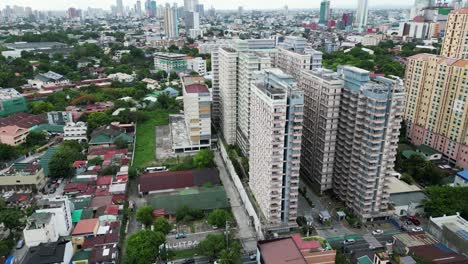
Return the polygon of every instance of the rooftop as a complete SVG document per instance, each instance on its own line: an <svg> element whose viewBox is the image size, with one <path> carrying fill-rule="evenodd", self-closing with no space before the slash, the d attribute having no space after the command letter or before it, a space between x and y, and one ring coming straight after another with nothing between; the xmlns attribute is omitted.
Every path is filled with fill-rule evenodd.
<svg viewBox="0 0 468 264"><path fill-rule="evenodd" d="M0 100L5 100L17 98L23 97L19 92L12 88L0 88Z"/></svg>
<svg viewBox="0 0 468 264"><path fill-rule="evenodd" d="M28 251L24 260L22 263L25 264L38 264L59 263L63 263L65 255L66 247L68 243L72 243L69 241L56 241L58 242L42 243L35 247L31 247Z"/></svg>
<svg viewBox="0 0 468 264"><path fill-rule="evenodd" d="M458 214L448 216L436 217L430 217L430 221L437 226L442 229L443 227L444 226L451 230L463 239L468 241L468 221L461 217L459 213L456 213Z"/></svg>
<svg viewBox="0 0 468 264"><path fill-rule="evenodd" d="M457 177L458 176L462 178L467 181L468 181L468 170L462 170L464 171L460 171L457 173Z"/></svg>
<svg viewBox="0 0 468 264"><path fill-rule="evenodd" d="M208 87L204 84L193 84L185 86L185 89L187 93L209 93Z"/></svg>
<svg viewBox="0 0 468 264"><path fill-rule="evenodd" d="M93 233L96 231L96 228L99 224L99 219L95 218L91 218L93 219L88 219L80 220L77 224L73 230L72 235L81 235Z"/></svg>
<svg viewBox="0 0 468 264"><path fill-rule="evenodd" d="M188 55L183 54L179 54L163 52L158 52L154 53L155 58L156 57L160 57L175 58L184 58Z"/></svg>
<svg viewBox="0 0 468 264"><path fill-rule="evenodd" d="M422 191L420 188L415 185L411 185L397 178L392 176L393 177L387 177L389 192L391 194L400 193L411 192L415 192Z"/></svg>
<svg viewBox="0 0 468 264"><path fill-rule="evenodd" d="M271 241L259 242L258 247L263 260L266 264L274 263L303 264L307 263L299 248L298 248L293 239L289 237L290 238L283 238Z"/></svg>

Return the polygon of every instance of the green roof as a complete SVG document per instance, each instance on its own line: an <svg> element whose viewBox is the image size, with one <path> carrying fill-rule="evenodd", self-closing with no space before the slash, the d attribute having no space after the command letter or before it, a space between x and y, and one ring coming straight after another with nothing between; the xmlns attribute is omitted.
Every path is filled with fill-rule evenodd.
<svg viewBox="0 0 468 264"><path fill-rule="evenodd" d="M81 219L82 214L83 210L84 209L77 209L79 210L74 210L72 213L72 223L76 223L80 221Z"/></svg>
<svg viewBox="0 0 468 264"><path fill-rule="evenodd" d="M359 257L357 260L358 263L361 264L373 264L372 260L366 255L365 256Z"/></svg>
<svg viewBox="0 0 468 264"><path fill-rule="evenodd" d="M83 209L88 207L91 201L91 197L79 197L81 198L77 198L71 199L72 204L73 203L75 210Z"/></svg>
<svg viewBox="0 0 468 264"><path fill-rule="evenodd" d="M211 210L221 208L228 208L229 206L225 190L222 186L218 186L205 190L201 190L197 193L184 192L184 194L166 195L154 197L150 199L149 204L154 208L160 208L165 209L166 214L175 214L178 209L184 206L187 206L194 209Z"/></svg>
<svg viewBox="0 0 468 264"><path fill-rule="evenodd" d="M125 133L122 133L115 137L112 137L108 135L102 134L94 137L90 140L89 144L113 144L118 138L122 138L124 140L128 143L134 142L133 141L133 137L130 136Z"/></svg>
<svg viewBox="0 0 468 264"><path fill-rule="evenodd" d="M402 150L402 154L405 158L409 159L412 155L413 157L413 155L418 156L424 159L425 159L425 156L422 154L418 152L411 150L404 150L403 152Z"/></svg>
<svg viewBox="0 0 468 264"><path fill-rule="evenodd" d="M449 15L449 14L451 10L450 8L439 8L438 10L438 14L443 15Z"/></svg>
<svg viewBox="0 0 468 264"><path fill-rule="evenodd" d="M41 158L39 162L39 163L44 170L45 177L49 175L49 163L52 157L56 152L57 150L57 146L53 146L52 148L51 146Z"/></svg>
<svg viewBox="0 0 468 264"><path fill-rule="evenodd" d="M431 147L427 145L421 145L419 146L418 146L417 150L426 155L430 156L436 154L437 154L441 153Z"/></svg>
<svg viewBox="0 0 468 264"><path fill-rule="evenodd" d="M82 210L81 218L82 220L85 219L90 219L94 217L94 213L92 208L86 208Z"/></svg>
<svg viewBox="0 0 468 264"><path fill-rule="evenodd" d="M57 125L45 124L41 124L39 125L34 127L33 130L38 131L47 131L53 133L64 133L64 126L62 125Z"/></svg>
<svg viewBox="0 0 468 264"><path fill-rule="evenodd" d="M72 261L76 261L89 260L91 254L91 250L83 250L76 252L73 256Z"/></svg>

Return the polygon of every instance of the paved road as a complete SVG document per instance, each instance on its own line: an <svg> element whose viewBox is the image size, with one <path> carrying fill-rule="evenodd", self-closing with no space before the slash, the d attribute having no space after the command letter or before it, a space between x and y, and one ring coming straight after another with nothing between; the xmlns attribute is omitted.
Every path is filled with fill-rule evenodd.
<svg viewBox="0 0 468 264"><path fill-rule="evenodd" d="M247 252L256 251L256 234L254 228L250 222L250 218L245 209L238 192L227 170L219 152L220 151L215 151L215 161L220 173L220 178L225 189L228 197L230 201L231 209L236 220L238 230L237 237L241 242L245 251Z"/></svg>

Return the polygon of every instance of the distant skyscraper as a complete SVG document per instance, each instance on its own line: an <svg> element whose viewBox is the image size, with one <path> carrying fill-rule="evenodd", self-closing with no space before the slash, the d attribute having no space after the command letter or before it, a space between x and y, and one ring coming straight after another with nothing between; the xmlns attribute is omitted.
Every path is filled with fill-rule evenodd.
<svg viewBox="0 0 468 264"><path fill-rule="evenodd" d="M368 0L358 0L358 4L356 14L356 25L359 31L363 31L366 26L367 26L368 10Z"/></svg>
<svg viewBox="0 0 468 264"><path fill-rule="evenodd" d="M139 0L136 2L135 11L137 16L140 17L142 16L141 1Z"/></svg>
<svg viewBox="0 0 468 264"><path fill-rule="evenodd" d="M198 0L184 0L184 11L196 11L197 6L198 4Z"/></svg>
<svg viewBox="0 0 468 264"><path fill-rule="evenodd" d="M156 1L152 0L151 2L150 0L150 17L155 17L157 13L157 5Z"/></svg>
<svg viewBox="0 0 468 264"><path fill-rule="evenodd" d="M411 8L410 19L411 20L415 19L413 18L420 15L422 10L428 7L434 6L435 4L435 0L415 0L414 3L413 7Z"/></svg>
<svg viewBox="0 0 468 264"><path fill-rule="evenodd" d="M342 16L343 29L347 28L348 26L352 26L353 22L353 14L351 13L344 13Z"/></svg>
<svg viewBox="0 0 468 264"><path fill-rule="evenodd" d="M123 17L124 15L124 10L123 1L121 0L116 0L117 16Z"/></svg>
<svg viewBox="0 0 468 264"><path fill-rule="evenodd" d="M260 75L259 80L251 83L251 110L250 126L252 132L250 136L249 179L249 185L263 214L268 222L268 228L289 228L297 225L295 221L297 217L300 161L304 99L303 92L295 87L294 79L277 68L264 70Z"/></svg>
<svg viewBox="0 0 468 264"><path fill-rule="evenodd" d="M240 17L243 13L243 8L244 7L240 6L238 8L238 14Z"/></svg>
<svg viewBox="0 0 468 264"><path fill-rule="evenodd" d="M468 59L468 34L465 33L468 32L468 9L467 8L454 11L450 14L447 21L443 43L440 55L453 58Z"/></svg>
<svg viewBox="0 0 468 264"><path fill-rule="evenodd" d="M171 8L170 4L167 3L165 7L165 33L167 38L176 38L179 36L178 25L178 19L177 6L175 3Z"/></svg>
<svg viewBox="0 0 468 264"><path fill-rule="evenodd" d="M326 24L330 19L330 1L328 0L322 0L321 4L320 5L320 14L319 23L324 24Z"/></svg>
<svg viewBox="0 0 468 264"><path fill-rule="evenodd" d="M195 29L199 29L199 13L192 11L185 11L184 18L186 29L186 30Z"/></svg>
<svg viewBox="0 0 468 264"><path fill-rule="evenodd" d="M197 4L195 11L198 12L200 17L203 17L204 15L204 5L202 4Z"/></svg>

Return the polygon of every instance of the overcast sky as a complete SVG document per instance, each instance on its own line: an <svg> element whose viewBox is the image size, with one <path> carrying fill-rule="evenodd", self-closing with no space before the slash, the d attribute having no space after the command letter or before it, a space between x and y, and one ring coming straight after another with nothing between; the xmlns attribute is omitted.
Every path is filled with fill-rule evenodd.
<svg viewBox="0 0 468 264"><path fill-rule="evenodd" d="M199 0L199 2L204 4L206 9L213 5L217 9L237 9L238 6L242 6L246 9L256 8L257 9L267 9L282 8L285 4L290 8L319 8L321 0L234 0ZM84 9L90 7L109 9L111 5L115 5L116 0L0 0L0 9L8 5L29 6L34 9L43 10L64 10L70 7L75 7ZM369 0L370 7L376 6L379 7L389 6L396 7L409 7L415 0ZM331 8L352 8L357 6L357 0L331 0ZM166 1L156 0L157 4L168 2L174 2L183 5L183 0L172 0ZM123 0L124 4L129 6L135 4L137 0ZM142 4L145 0L141 0Z"/></svg>

